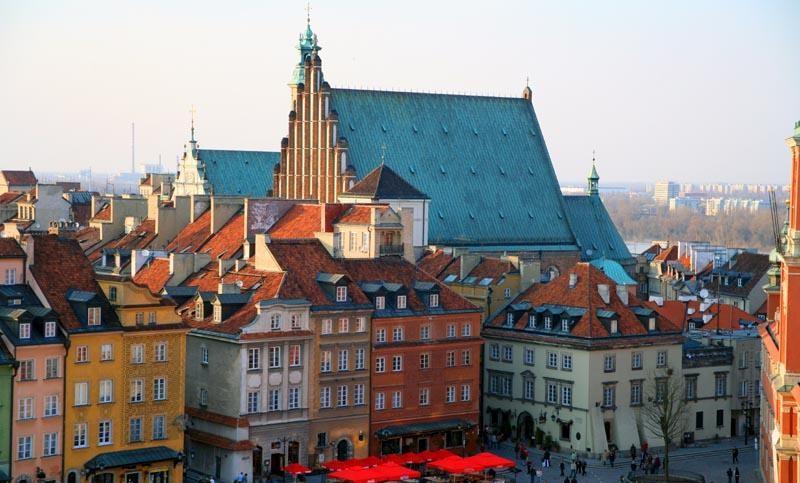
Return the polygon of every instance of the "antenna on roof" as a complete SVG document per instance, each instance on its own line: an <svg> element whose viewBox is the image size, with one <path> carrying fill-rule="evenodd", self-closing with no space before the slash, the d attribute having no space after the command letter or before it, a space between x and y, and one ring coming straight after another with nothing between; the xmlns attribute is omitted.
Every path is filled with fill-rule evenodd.
<svg viewBox="0 0 800 483"><path fill-rule="evenodd" d="M310 14L312 7L311 9L310 1L307 1L306 4L306 8L305 8L307 15L307 25L310 25Z"/></svg>
<svg viewBox="0 0 800 483"><path fill-rule="evenodd" d="M194 105L192 103L190 111L191 117L191 141L195 143L195 129L194 125L196 110Z"/></svg>

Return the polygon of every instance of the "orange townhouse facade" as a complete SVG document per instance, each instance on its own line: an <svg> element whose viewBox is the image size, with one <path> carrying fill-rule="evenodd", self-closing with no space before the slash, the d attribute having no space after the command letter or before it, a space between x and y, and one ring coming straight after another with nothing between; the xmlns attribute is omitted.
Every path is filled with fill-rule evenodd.
<svg viewBox="0 0 800 483"><path fill-rule="evenodd" d="M764 481L771 483L794 483L800 480L800 341L798 337L800 330L800 121L795 124L793 135L786 140L792 154L791 173L791 186L788 217L779 246L770 255L772 266L768 272L769 280L766 287L768 323L763 325L760 330L763 343L762 370L763 397L761 402L760 469Z"/></svg>

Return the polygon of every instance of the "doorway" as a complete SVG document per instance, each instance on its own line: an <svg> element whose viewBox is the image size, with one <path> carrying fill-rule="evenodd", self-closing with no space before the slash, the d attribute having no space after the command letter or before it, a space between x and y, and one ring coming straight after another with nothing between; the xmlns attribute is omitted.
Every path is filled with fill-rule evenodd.
<svg viewBox="0 0 800 483"><path fill-rule="evenodd" d="M336 459L342 461L348 459L349 455L349 444L347 440L343 439L337 443L336 448Z"/></svg>
<svg viewBox="0 0 800 483"><path fill-rule="evenodd" d="M254 477L261 477L263 470L263 448L260 446L256 446L253 451L252 455L253 463L252 469L252 473Z"/></svg>
<svg viewBox="0 0 800 483"><path fill-rule="evenodd" d="M300 446L299 442L295 441L291 441L288 443L287 458L289 464L295 463L299 463L299 458Z"/></svg>
<svg viewBox="0 0 800 483"><path fill-rule="evenodd" d="M607 443L611 443L612 439L611 421L604 421L604 426L606 438Z"/></svg>
<svg viewBox="0 0 800 483"><path fill-rule="evenodd" d="M419 438L417 441L417 452L421 452L426 451L429 449L429 439L427 438Z"/></svg>
<svg viewBox="0 0 800 483"><path fill-rule="evenodd" d="M280 474L284 466L283 461L284 461L283 454L279 453L272 453L270 459L270 470L272 474Z"/></svg>
<svg viewBox="0 0 800 483"><path fill-rule="evenodd" d="M534 429L534 424L532 416L528 412L524 412L519 415L517 423L517 438L524 441L528 443L532 440Z"/></svg>
<svg viewBox="0 0 800 483"><path fill-rule="evenodd" d="M140 481L140 473L138 472L133 472L129 473L125 473L125 483L139 483Z"/></svg>
<svg viewBox="0 0 800 483"><path fill-rule="evenodd" d="M730 432L730 437L736 437L737 435L737 418L733 417L731 417Z"/></svg>

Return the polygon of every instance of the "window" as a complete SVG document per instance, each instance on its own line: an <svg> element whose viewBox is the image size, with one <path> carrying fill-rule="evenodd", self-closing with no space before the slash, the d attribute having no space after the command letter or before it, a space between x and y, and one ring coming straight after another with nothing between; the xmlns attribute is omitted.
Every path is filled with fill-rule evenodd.
<svg viewBox="0 0 800 483"><path fill-rule="evenodd" d="M201 351L201 364L203 365L207 365L209 361L209 355L208 348L205 346L201 346L200 353Z"/></svg>
<svg viewBox="0 0 800 483"><path fill-rule="evenodd" d="M99 421L98 428L98 446L107 445L112 444L112 422L109 420Z"/></svg>
<svg viewBox="0 0 800 483"><path fill-rule="evenodd" d="M536 319L535 315L531 314L528 319L528 329L532 329L536 328Z"/></svg>
<svg viewBox="0 0 800 483"><path fill-rule="evenodd" d="M88 382L76 382L74 388L74 405L77 406L88 405L88 393L89 391Z"/></svg>
<svg viewBox="0 0 800 483"><path fill-rule="evenodd" d="M429 340L430 338L430 326L428 325L422 325L420 328L420 339L423 340Z"/></svg>
<svg viewBox="0 0 800 483"><path fill-rule="evenodd" d="M561 405L569 407L572 401L572 386L566 384L561 386Z"/></svg>
<svg viewBox="0 0 800 483"><path fill-rule="evenodd" d="M256 391L249 391L247 394L247 413L255 413L259 411L260 405L260 392Z"/></svg>
<svg viewBox="0 0 800 483"><path fill-rule="evenodd" d="M102 344L101 347L101 355L100 357L101 361L108 361L113 360L113 345L111 344Z"/></svg>
<svg viewBox="0 0 800 483"><path fill-rule="evenodd" d="M421 388L419 392L419 406L428 406L430 403L430 389L428 388Z"/></svg>
<svg viewBox="0 0 800 483"><path fill-rule="evenodd" d="M696 429L703 429L704 427L704 418L703 411L697 411L696 414L696 420L695 425Z"/></svg>
<svg viewBox="0 0 800 483"><path fill-rule="evenodd" d="M512 376L507 374L490 374L489 383L489 393L498 396L511 396L512 386Z"/></svg>
<svg viewBox="0 0 800 483"><path fill-rule="evenodd" d="M569 332L569 320L567 319L562 319L561 322L561 331L564 332ZM613 333L617 331L613 330L612 330L612 334ZM612 323L613 323L617 321L612 321ZM612 325L612 329L615 327L613 326Z"/></svg>
<svg viewBox="0 0 800 483"><path fill-rule="evenodd" d="M9 268L5 269L5 277L4 281L5 285L12 285L16 284L16 268Z"/></svg>
<svg viewBox="0 0 800 483"><path fill-rule="evenodd" d="M343 350L339 350L338 357L338 371L349 371L349 351L345 349L341 349Z"/></svg>
<svg viewBox="0 0 800 483"><path fill-rule="evenodd" d="M402 371L402 356L400 355L394 355L396 356L392 356L392 372L398 372Z"/></svg>
<svg viewBox="0 0 800 483"><path fill-rule="evenodd" d="M462 364L463 366L467 366L471 365L471 350L469 349L464 349L466 350L462 350Z"/></svg>
<svg viewBox="0 0 800 483"><path fill-rule="evenodd" d="M738 368L743 369L747 368L748 364L748 355L749 355L747 351L744 351L740 354Z"/></svg>
<svg viewBox="0 0 800 483"><path fill-rule="evenodd" d="M131 358L131 362L134 364L140 364L144 363L144 345L139 344L131 346L132 353Z"/></svg>
<svg viewBox="0 0 800 483"><path fill-rule="evenodd" d="M73 432L73 448L84 448L88 446L87 437L87 423L78 423L74 425Z"/></svg>
<svg viewBox="0 0 800 483"><path fill-rule="evenodd" d="M446 351L446 362L445 366L448 367L454 367L455 365L455 351Z"/></svg>
<svg viewBox="0 0 800 483"><path fill-rule="evenodd" d="M506 315L506 321L505 323L506 327L512 327L514 324L514 315L512 312L508 312Z"/></svg>
<svg viewBox="0 0 800 483"><path fill-rule="evenodd" d="M421 353L420 356L420 369L429 369L430 367L430 354L428 353Z"/></svg>
<svg viewBox="0 0 800 483"><path fill-rule="evenodd" d="M109 288L108 297L109 301L114 302L117 300L117 287L112 286L110 287Z"/></svg>
<svg viewBox="0 0 800 483"><path fill-rule="evenodd" d="M165 415L155 415L153 418L152 435L152 439L155 440L166 439L166 432Z"/></svg>
<svg viewBox="0 0 800 483"><path fill-rule="evenodd" d="M544 321L545 329L547 330L551 330L552 328L552 317L548 315L544 317Z"/></svg>
<svg viewBox="0 0 800 483"><path fill-rule="evenodd" d="M439 294L438 294L433 293L429 295L429 306L432 308L437 308L439 305Z"/></svg>
<svg viewBox="0 0 800 483"><path fill-rule="evenodd" d="M455 402L456 398L456 387L453 385L448 385L446 388L446 403L451 403Z"/></svg>
<svg viewBox="0 0 800 483"><path fill-rule="evenodd" d="M464 432L460 430L456 430L452 431L447 431L445 439L445 448L462 447L465 445L464 440Z"/></svg>
<svg viewBox="0 0 800 483"><path fill-rule="evenodd" d="M386 329L384 328L380 328L376 330L376 343L385 343L386 341Z"/></svg>
<svg viewBox="0 0 800 483"><path fill-rule="evenodd" d="M471 329L472 325L468 323L462 325L461 330L461 336L464 337L470 337L471 335Z"/></svg>
<svg viewBox="0 0 800 483"><path fill-rule="evenodd" d="M403 341L404 336L402 327L394 327L392 331L392 341Z"/></svg>
<svg viewBox="0 0 800 483"><path fill-rule="evenodd" d="M337 389L337 407L346 407L348 404L348 385L339 385Z"/></svg>
<svg viewBox="0 0 800 483"><path fill-rule="evenodd" d="M153 400L167 400L166 385L166 379L163 377L158 377L153 379Z"/></svg>
<svg viewBox="0 0 800 483"><path fill-rule="evenodd" d="M616 369L616 356L613 354L606 354L604 357L604 372L614 372Z"/></svg>
<svg viewBox="0 0 800 483"><path fill-rule="evenodd" d="M748 381L740 381L739 389L738 393L739 397L746 397L748 394L749 390Z"/></svg>
<svg viewBox="0 0 800 483"><path fill-rule="evenodd" d="M525 378L523 386L523 399L530 401L534 401L535 391L535 380L531 378Z"/></svg>
<svg viewBox="0 0 800 483"><path fill-rule="evenodd" d="M44 403L44 416L46 417L55 416L59 414L59 400L58 395L46 395Z"/></svg>
<svg viewBox="0 0 800 483"><path fill-rule="evenodd" d="M159 342L155 344L154 351L154 358L155 362L165 362L167 359L167 342Z"/></svg>
<svg viewBox="0 0 800 483"><path fill-rule="evenodd" d="M385 394L382 392L377 392L375 395L375 409L377 410L381 410L385 409Z"/></svg>
<svg viewBox="0 0 800 483"><path fill-rule="evenodd" d="M86 346L77 346L76 349L76 360L75 358L76 363L81 363L88 362L88 347Z"/></svg>
<svg viewBox="0 0 800 483"><path fill-rule="evenodd" d="M503 345L503 361L508 362L512 362L513 360L513 347L509 345L505 345L504 347Z"/></svg>
<svg viewBox="0 0 800 483"><path fill-rule="evenodd" d="M400 391L394 391L392 397L392 407L395 408L402 408L402 392Z"/></svg>
<svg viewBox="0 0 800 483"><path fill-rule="evenodd" d="M130 402L138 403L139 402L143 402L144 394L144 381L141 379L134 379L131 381L130 394Z"/></svg>
<svg viewBox="0 0 800 483"><path fill-rule="evenodd" d="M572 355L570 354L566 353L562 354L562 369L564 370L571 371L572 369Z"/></svg>
<svg viewBox="0 0 800 483"><path fill-rule="evenodd" d="M20 323L19 326L19 338L22 339L30 339L31 333L31 324L29 323Z"/></svg>
<svg viewBox="0 0 800 483"><path fill-rule="evenodd" d="M332 319L326 319L322 320L322 326L321 331L322 335L327 335L332 333Z"/></svg>
<svg viewBox="0 0 800 483"><path fill-rule="evenodd" d="M290 387L288 390L288 410L297 409L300 407L300 387Z"/></svg>
<svg viewBox="0 0 800 483"><path fill-rule="evenodd" d="M375 308L378 310L383 310L385 307L385 297L383 296L377 296L375 299Z"/></svg>
<svg viewBox="0 0 800 483"><path fill-rule="evenodd" d="M199 393L199 405L202 406L207 406L208 402L208 390L205 388L200 388Z"/></svg>
<svg viewBox="0 0 800 483"><path fill-rule="evenodd" d="M365 369L365 348L359 348L355 350L355 370L361 370Z"/></svg>
<svg viewBox="0 0 800 483"><path fill-rule="evenodd" d="M505 288L504 291L504 298L507 299L511 298L511 289L509 288Z"/></svg>
<svg viewBox="0 0 800 483"><path fill-rule="evenodd" d="M663 401L665 396L666 396L668 387L668 383L667 378L660 377L655 379L655 397L657 402Z"/></svg>
<svg viewBox="0 0 800 483"><path fill-rule="evenodd" d="M547 384L547 392L546 396L547 398L547 402L551 404L556 404L558 401L558 387L556 383L548 381Z"/></svg>
<svg viewBox="0 0 800 483"><path fill-rule="evenodd" d="M320 408L331 408L331 388L326 386L321 388L320 393Z"/></svg>
<svg viewBox="0 0 800 483"><path fill-rule="evenodd" d="M269 368L280 368L282 365L282 361L281 346L270 346L268 350L269 358Z"/></svg>
<svg viewBox="0 0 800 483"><path fill-rule="evenodd" d="M217 323L222 323L222 305L216 302L213 307L213 321ZM143 318L141 313L137 313L137 324L143 324Z"/></svg>
<svg viewBox="0 0 800 483"><path fill-rule="evenodd" d="M269 391L269 398L268 411L277 411L281 409L280 400L281 402L281 391L278 389L273 389Z"/></svg>
<svg viewBox="0 0 800 483"><path fill-rule="evenodd" d="M33 397L27 397L18 399L18 403L17 420L23 420L30 419L34 418L34 401Z"/></svg>
<svg viewBox="0 0 800 483"><path fill-rule="evenodd" d="M280 331L282 328L282 323L281 314L277 313L273 313L270 317L270 330L273 331Z"/></svg>
<svg viewBox="0 0 800 483"><path fill-rule="evenodd" d="M547 354L547 366L548 368L557 369L558 367L558 355L556 352L548 351Z"/></svg>
<svg viewBox="0 0 800 483"><path fill-rule="evenodd" d="M349 319L347 318L340 318L339 320L339 324L338 331L340 334L343 333L349 333Z"/></svg>
<svg viewBox="0 0 800 483"><path fill-rule="evenodd" d="M155 325L157 320L157 317L155 312L149 312L148 315L148 324L153 325Z"/></svg>
<svg viewBox="0 0 800 483"><path fill-rule="evenodd" d="M610 323L610 331L608 331L612 334L617 334L618 332L618 321L616 320L611 320Z"/></svg>
<svg viewBox="0 0 800 483"><path fill-rule="evenodd" d="M301 315L299 314L291 314L290 317L290 326L292 330L299 330L302 328L301 319Z"/></svg>
<svg viewBox="0 0 800 483"><path fill-rule="evenodd" d="M297 344L289 345L289 367L297 367L302 365L302 357L301 359L302 354L301 345Z"/></svg>
<svg viewBox="0 0 800 483"><path fill-rule="evenodd" d="M498 344L494 343L490 345L490 359L493 360L499 360L500 358L500 349Z"/></svg>
<svg viewBox="0 0 800 483"><path fill-rule="evenodd" d="M28 459L32 458L32 436L22 436L18 438L17 451L17 459L20 460Z"/></svg>
<svg viewBox="0 0 800 483"><path fill-rule="evenodd" d="M719 408L716 412L716 426L719 427L723 427L724 425L724 410Z"/></svg>
<svg viewBox="0 0 800 483"><path fill-rule="evenodd" d="M113 381L109 379L104 379L99 382L99 403L108 403L112 402L113 398Z"/></svg>
<svg viewBox="0 0 800 483"><path fill-rule="evenodd" d="M347 287L345 286L337 286L336 289L336 302L346 302L347 300Z"/></svg>
<svg viewBox="0 0 800 483"><path fill-rule="evenodd" d="M695 400L697 396L697 376L687 376L685 379L685 400Z"/></svg>
<svg viewBox="0 0 800 483"><path fill-rule="evenodd" d="M603 390L603 402L602 404L604 408L613 408L615 405L615 401L616 385L607 384L609 385L604 385Z"/></svg>
<svg viewBox="0 0 800 483"><path fill-rule="evenodd" d="M642 381L631 381L630 405L633 406L642 405Z"/></svg>
<svg viewBox="0 0 800 483"><path fill-rule="evenodd" d="M129 442L138 442L142 441L142 419L139 417L135 417L129 419L129 428L128 432L129 438Z"/></svg>
<svg viewBox="0 0 800 483"><path fill-rule="evenodd" d="M195 303L195 320L202 321L204 317L204 305L202 300L198 298Z"/></svg>
<svg viewBox="0 0 800 483"><path fill-rule="evenodd" d="M535 363L535 352L534 348L530 347L526 347L524 350L524 363L527 365L534 365Z"/></svg>
<svg viewBox="0 0 800 483"><path fill-rule="evenodd" d="M455 324L448 324L446 330L446 336L449 338L455 338L456 336L456 328Z"/></svg>
<svg viewBox="0 0 800 483"><path fill-rule="evenodd" d="M667 352L665 351L659 351L657 354L657 367L665 367L667 364Z"/></svg>
<svg viewBox="0 0 800 483"><path fill-rule="evenodd" d="M46 372L45 376L47 379L58 378L59 376L59 358L47 358L46 361Z"/></svg>
<svg viewBox="0 0 800 483"><path fill-rule="evenodd" d="M45 433L43 439L43 456L52 456L57 454L58 450L58 433Z"/></svg>
<svg viewBox="0 0 800 483"><path fill-rule="evenodd" d="M320 365L320 371L324 373L331 371L332 359L332 355L331 351L327 350L321 352Z"/></svg>
<svg viewBox="0 0 800 483"><path fill-rule="evenodd" d="M461 401L467 402L466 401L471 401L471 386L468 384L462 384L461 387Z"/></svg>
<svg viewBox="0 0 800 483"><path fill-rule="evenodd" d="M365 404L365 384L356 384L354 387L354 406L361 406Z"/></svg>
<svg viewBox="0 0 800 483"><path fill-rule="evenodd" d="M727 374L723 373L715 374L715 397L721 397L727 395Z"/></svg>
<svg viewBox="0 0 800 483"><path fill-rule="evenodd" d="M357 317L356 320L356 332L357 332L361 333L366 332L367 328L366 317Z"/></svg>
<svg viewBox="0 0 800 483"><path fill-rule="evenodd" d="M248 370L256 370L260 368L260 362L261 348L248 348Z"/></svg>
<svg viewBox="0 0 800 483"><path fill-rule="evenodd" d="M642 361L642 352L632 352L631 355L631 369L634 370L640 370L643 368Z"/></svg>
<svg viewBox="0 0 800 483"><path fill-rule="evenodd" d="M30 381L35 380L35 369L34 360L20 360L19 363L18 374L19 372L19 381Z"/></svg>
<svg viewBox="0 0 800 483"><path fill-rule="evenodd" d="M96 326L101 324L101 307L89 307L87 317L87 324L90 326Z"/></svg>

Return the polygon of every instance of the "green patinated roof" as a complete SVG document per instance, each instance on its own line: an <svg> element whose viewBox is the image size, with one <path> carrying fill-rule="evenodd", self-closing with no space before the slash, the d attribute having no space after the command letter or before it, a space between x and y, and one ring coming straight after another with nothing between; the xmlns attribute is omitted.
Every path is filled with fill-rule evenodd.
<svg viewBox="0 0 800 483"><path fill-rule="evenodd" d="M601 271L619 285L636 285L636 283L619 263L616 261L603 257L591 261L590 263Z"/></svg>
<svg viewBox="0 0 800 483"><path fill-rule="evenodd" d="M178 452L167 447L163 446L152 447L103 453L94 457L85 463L84 467L89 470L98 470L158 462L176 460L179 456Z"/></svg>
<svg viewBox="0 0 800 483"><path fill-rule="evenodd" d="M212 186L215 195L226 195L260 197L265 197L272 188L272 181L273 167L280 162L280 152L219 150L199 149L199 157L204 163L205 176Z"/></svg>
<svg viewBox="0 0 800 483"><path fill-rule="evenodd" d="M432 94L342 89L331 89L332 107L339 115L339 136L347 138L349 145L349 162L356 170L358 177L364 177L381 163L382 148L385 144L385 163L416 188L430 196L430 243L455 245L526 244L574 245L575 241L567 220L560 190L535 113L529 101L521 98Z"/></svg>
<svg viewBox="0 0 800 483"><path fill-rule="evenodd" d="M590 180L599 180L599 176L596 169L596 167L593 163L592 168L589 177Z"/></svg>
<svg viewBox="0 0 800 483"><path fill-rule="evenodd" d="M460 419L448 419L439 421L414 423L386 427L375 432L376 436L381 439L406 435L436 432L459 429L467 429L476 425L474 423Z"/></svg>
<svg viewBox="0 0 800 483"><path fill-rule="evenodd" d="M585 261L604 257L619 262L628 262L632 260L632 256L610 217L600 198L596 196L579 195L574 196L565 196L564 200L570 224L574 233L581 252L581 259Z"/></svg>

